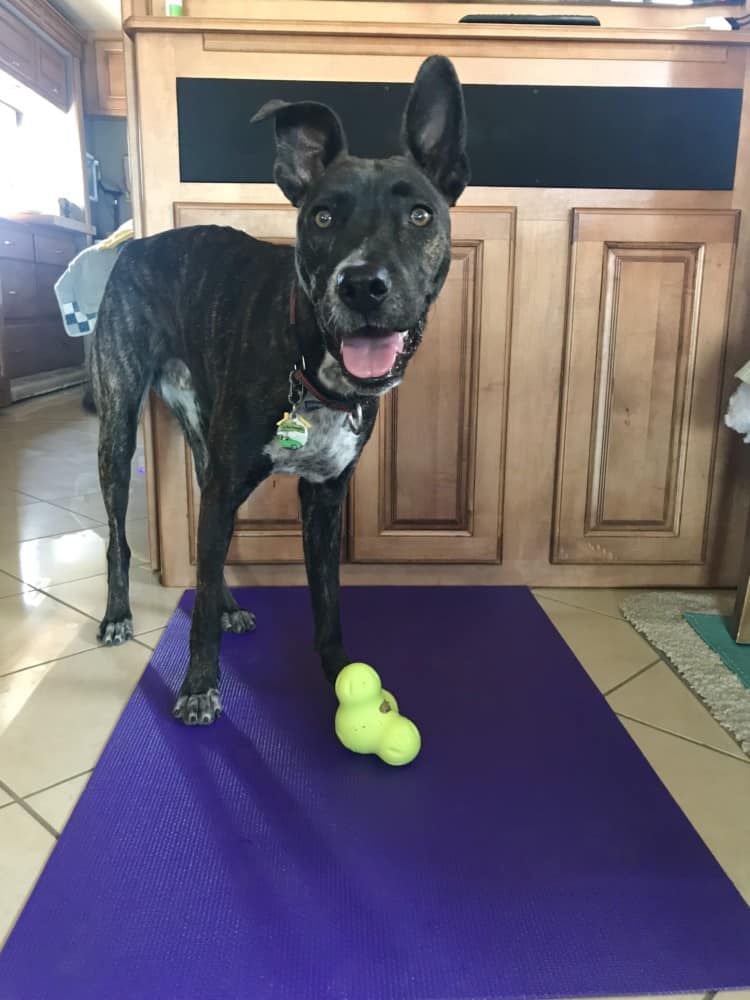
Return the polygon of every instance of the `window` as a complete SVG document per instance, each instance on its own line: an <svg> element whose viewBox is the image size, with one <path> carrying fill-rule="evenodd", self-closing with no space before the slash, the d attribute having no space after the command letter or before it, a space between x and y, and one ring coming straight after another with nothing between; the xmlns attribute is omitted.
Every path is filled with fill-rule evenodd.
<svg viewBox="0 0 750 1000"><path fill-rule="evenodd" d="M67 114L0 69L0 216L29 211L59 215L59 198L65 198L80 206L84 206L84 184L77 112L74 106Z"/></svg>

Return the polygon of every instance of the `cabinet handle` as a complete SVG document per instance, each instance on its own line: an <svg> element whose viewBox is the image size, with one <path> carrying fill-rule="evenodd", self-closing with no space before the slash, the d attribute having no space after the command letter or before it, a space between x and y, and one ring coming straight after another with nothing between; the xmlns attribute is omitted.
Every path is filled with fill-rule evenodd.
<svg viewBox="0 0 750 1000"><path fill-rule="evenodd" d="M9 240L10 239L7 239L3 240L3 245L6 246L16 246L15 241Z"/></svg>
<svg viewBox="0 0 750 1000"><path fill-rule="evenodd" d="M7 293L9 296L13 296L17 295L17 291L12 289L8 289L7 292Z"/></svg>

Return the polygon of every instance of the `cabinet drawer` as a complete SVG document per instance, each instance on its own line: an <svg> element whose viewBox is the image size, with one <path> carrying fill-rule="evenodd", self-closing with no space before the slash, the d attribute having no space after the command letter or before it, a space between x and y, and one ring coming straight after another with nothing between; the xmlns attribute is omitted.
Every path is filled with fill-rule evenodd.
<svg viewBox="0 0 750 1000"><path fill-rule="evenodd" d="M0 294L2 298L3 312L6 319L28 317L34 315L36 311L36 286L34 265L28 262L5 259L0 259Z"/></svg>
<svg viewBox="0 0 750 1000"><path fill-rule="evenodd" d="M37 41L37 87L42 94L55 104L64 110L69 108L67 73L67 63L64 55L42 40Z"/></svg>
<svg viewBox="0 0 750 1000"><path fill-rule="evenodd" d="M56 317L60 315L59 307L53 286L65 269L65 264L36 264L36 313L41 317Z"/></svg>
<svg viewBox="0 0 750 1000"><path fill-rule="evenodd" d="M76 255L76 246L74 237L64 233L45 232L45 233L38 232L34 234L35 256L37 262L65 265Z"/></svg>
<svg viewBox="0 0 750 1000"><path fill-rule="evenodd" d="M67 336L61 321L50 321L39 323L6 323L0 334L0 369L6 378L17 378L39 372L80 365L83 360L83 349L82 338L71 338Z"/></svg>
<svg viewBox="0 0 750 1000"><path fill-rule="evenodd" d="M25 226L0 221L0 258L13 258L27 260L34 260L33 238L31 231Z"/></svg>
<svg viewBox="0 0 750 1000"><path fill-rule="evenodd" d="M32 84L36 82L35 48L36 40L32 31L12 14L6 10L0 7L0 65L9 70L14 76Z"/></svg>

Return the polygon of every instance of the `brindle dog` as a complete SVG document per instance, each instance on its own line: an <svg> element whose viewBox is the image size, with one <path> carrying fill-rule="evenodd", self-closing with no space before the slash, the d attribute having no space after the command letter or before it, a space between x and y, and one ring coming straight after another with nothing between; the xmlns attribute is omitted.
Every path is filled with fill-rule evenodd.
<svg viewBox="0 0 750 1000"><path fill-rule="evenodd" d="M219 653L221 630L248 631L255 627L253 614L239 608L223 580L223 568L237 506L272 472L299 475L305 558L314 615L316 647L330 681L350 659L344 650L339 608L339 561L342 506L350 476L373 428L380 396L398 384L421 340L427 315L446 278L451 254L449 210L468 183L465 109L460 85L450 60L435 56L424 61L410 94L402 121L403 154L373 161L349 156L342 124L330 107L312 102L266 104L253 120L274 119L276 138L275 180L299 211L295 248L261 242L231 228L201 226L174 230L128 244L117 260L100 306L91 358L93 398L100 418L99 475L109 523L108 602L98 638L106 645L117 644L133 636L128 579L130 551L124 533L130 474L140 411L148 390L155 390L177 417L192 451L201 493L197 546L197 590L192 622L189 665L173 711L186 724L209 724L220 714ZM280 438L277 422L294 404L298 433Z"/></svg>

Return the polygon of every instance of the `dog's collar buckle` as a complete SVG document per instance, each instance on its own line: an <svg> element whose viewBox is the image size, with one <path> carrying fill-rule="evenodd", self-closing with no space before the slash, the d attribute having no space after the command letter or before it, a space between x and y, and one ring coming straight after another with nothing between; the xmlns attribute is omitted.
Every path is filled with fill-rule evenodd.
<svg viewBox="0 0 750 1000"><path fill-rule="evenodd" d="M359 434L362 428L363 414L361 403L357 402L353 410L349 412L348 417L349 423L351 428L355 434Z"/></svg>
<svg viewBox="0 0 750 1000"><path fill-rule="evenodd" d="M298 366L296 364L289 373L289 384L288 401L293 411L301 402L305 393L305 388L303 384L297 377L297 372L304 372L306 365L303 355Z"/></svg>

